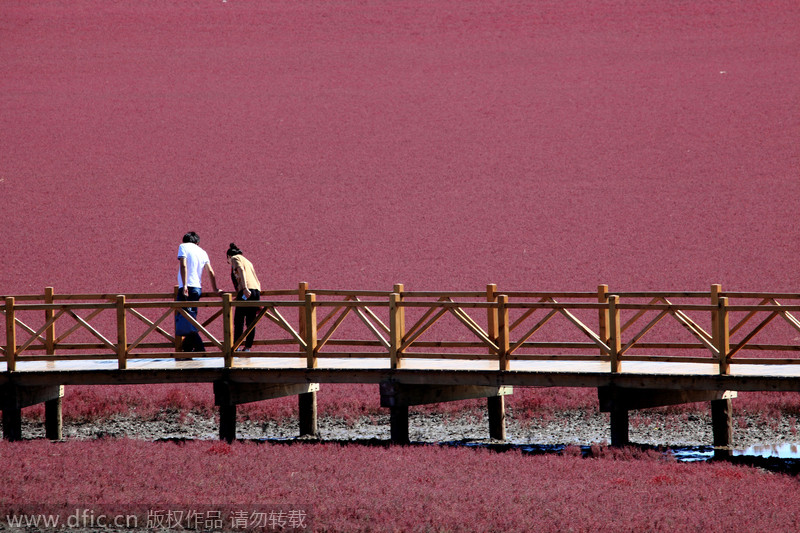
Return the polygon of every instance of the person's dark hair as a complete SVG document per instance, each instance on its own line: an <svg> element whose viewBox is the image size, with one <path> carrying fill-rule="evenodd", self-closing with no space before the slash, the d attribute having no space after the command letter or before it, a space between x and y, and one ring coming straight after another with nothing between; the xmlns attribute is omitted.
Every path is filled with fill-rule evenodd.
<svg viewBox="0 0 800 533"><path fill-rule="evenodd" d="M230 243L229 248L227 251L227 256L230 257L237 255L241 255L242 251L237 247L235 243Z"/></svg>
<svg viewBox="0 0 800 533"><path fill-rule="evenodd" d="M192 243L196 244L200 241L199 236L196 232L192 231L187 233L183 236L183 243Z"/></svg>

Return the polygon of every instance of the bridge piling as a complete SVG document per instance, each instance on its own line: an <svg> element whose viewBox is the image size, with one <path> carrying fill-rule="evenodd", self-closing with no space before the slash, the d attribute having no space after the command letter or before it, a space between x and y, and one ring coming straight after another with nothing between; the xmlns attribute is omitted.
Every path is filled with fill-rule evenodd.
<svg viewBox="0 0 800 533"><path fill-rule="evenodd" d="M610 422L611 446L616 447L621 447L629 445L629 410L623 405L615 404L610 412Z"/></svg>
<svg viewBox="0 0 800 533"><path fill-rule="evenodd" d="M447 385L428 385L406 384L390 381L385 381L380 383L380 406L390 408L391 441L397 443L407 443L409 439L409 421L408 410L409 406L470 399L487 398L490 437L497 440L505 440L506 432L505 425L504 396L513 393L513 387L509 386Z"/></svg>
<svg viewBox="0 0 800 533"><path fill-rule="evenodd" d="M487 408L489 423L489 430L490 438L494 440L505 441L506 437L505 408L504 396L491 396L487 398Z"/></svg>
<svg viewBox="0 0 800 533"><path fill-rule="evenodd" d="M629 411L634 410L698 402L711 402L714 447L721 448L721 454L732 445L731 400L737 396L737 391L713 391L654 389L629 389L617 387L599 387L598 394L601 412L610 412L611 438L611 446L623 446L629 444L629 429L628 425Z"/></svg>
<svg viewBox="0 0 800 533"><path fill-rule="evenodd" d="M237 409L235 404L233 405L219 405L219 412L220 419L219 430L219 439L230 444L236 439L236 413Z"/></svg>
<svg viewBox="0 0 800 533"><path fill-rule="evenodd" d="M731 456L732 436L732 403L731 399L711 400L712 429L713 435L714 458L726 458Z"/></svg>
<svg viewBox="0 0 800 533"><path fill-rule="evenodd" d="M53 440L58 440L62 439L61 430L62 426L61 409L64 387L60 385L26 386L20 386L14 383L8 383L0 387L0 407L3 413L3 438L12 441L22 439L21 410L26 407L42 403L45 403L45 430L47 438Z"/></svg>
<svg viewBox="0 0 800 533"><path fill-rule="evenodd" d="M302 393L298 395L298 405L299 433L301 437L313 437L315 438L319 436L318 424L317 397L317 391Z"/></svg>
<svg viewBox="0 0 800 533"><path fill-rule="evenodd" d="M59 397L57 398L45 401L45 434L47 439L55 441L63 439L63 422L62 411L63 397Z"/></svg>

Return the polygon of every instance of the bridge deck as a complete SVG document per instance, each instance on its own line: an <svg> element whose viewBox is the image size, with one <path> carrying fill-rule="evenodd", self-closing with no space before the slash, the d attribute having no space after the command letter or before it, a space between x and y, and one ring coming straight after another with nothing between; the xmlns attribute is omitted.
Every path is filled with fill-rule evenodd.
<svg viewBox="0 0 800 533"><path fill-rule="evenodd" d="M488 384L526 386L575 386L592 387L613 384L634 388L764 390L800 391L800 365L731 365L729 375L720 375L717 364L638 361L623 361L619 372L611 373L608 362L594 361L511 361L509 371L499 372L496 361L482 360L470 361L446 359L408 359L401 369L391 369L387 358L320 358L316 369L307 369L305 357L236 357L231 368L224 368L224 357L205 357L191 360L165 359L129 359L127 369L119 370L115 359L101 360L17 361L16 372L6 372L5 363L0 362L0 384L7 382L46 384L115 384L193 382L206 382L224 378L246 381L271 382L374 383L389 379L447 384Z"/></svg>

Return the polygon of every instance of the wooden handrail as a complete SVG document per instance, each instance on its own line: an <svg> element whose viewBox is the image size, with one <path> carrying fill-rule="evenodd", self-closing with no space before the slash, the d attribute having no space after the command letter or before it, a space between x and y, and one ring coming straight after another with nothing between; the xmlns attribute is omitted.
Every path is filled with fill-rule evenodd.
<svg viewBox="0 0 800 533"><path fill-rule="evenodd" d="M767 326L780 315L794 330L800 331L800 293L723 292L718 284L708 292L648 291L611 293L603 284L594 292L499 291L495 285L487 285L486 291L407 291L401 283L388 290L308 290L308 284L299 284L298 289L263 291L261 301L235 301L230 293L209 294L197 302L176 302L173 293L89 294L57 294L50 286L40 295L5 296L0 302L0 313L6 324L2 353L8 371L14 371L20 360L117 359L119 369L125 369L129 359L151 357L179 344L172 331L170 315L181 313L198 329L210 350L203 356L224 358L226 366L235 366L235 350L258 324L259 337L255 341L253 357L272 357L302 354L309 368L316 368L317 358L383 353L395 368L401 368L403 358L495 358L501 371L511 369L513 361L543 358L608 361L617 372L627 360L705 360L718 363L720 374L730 373L730 364L800 364L800 358L785 356L800 351L800 347L782 337L770 338ZM233 339L232 315L243 306L259 308L255 321L239 339ZM693 337L693 343L673 335L649 340L664 322L676 322ZM343 325L353 317L367 338L334 338L336 333L351 331ZM190 307L209 310L203 318L194 319L183 310ZM297 322L288 320L281 311L297 309ZM317 308L331 309L318 321ZM581 343L564 334L584 336ZM30 317L42 312L43 322ZM545 335L556 328L556 339ZM752 357L752 352L761 352L765 357ZM438 338L427 338L436 330ZM736 300L756 300L747 304ZM456 339L447 338L456 331Z"/></svg>

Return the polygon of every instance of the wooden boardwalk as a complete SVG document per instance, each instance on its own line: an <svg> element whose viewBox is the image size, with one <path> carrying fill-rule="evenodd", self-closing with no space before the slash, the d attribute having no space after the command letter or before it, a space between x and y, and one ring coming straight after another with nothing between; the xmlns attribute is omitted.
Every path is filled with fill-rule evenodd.
<svg viewBox="0 0 800 533"><path fill-rule="evenodd" d="M175 302L173 294L57 295L50 287L41 295L5 296L0 311L6 324L0 362L4 437L19 438L20 409L45 401L49 436L60 438L60 408L64 385L202 382L213 382L221 416L221 438L234 438L236 404L288 395L299 396L301 434L316 434L316 395L321 383L379 383L382 405L391 410L393 440L407 441L409 405L482 397L488 398L491 437L502 439L505 434L503 398L517 386L597 387L602 410L610 411L612 444L627 443L627 412L633 409L693 401L712 401L716 446L730 445L730 403L737 391L800 391L800 294L723 292L718 284L706 292L611 292L603 285L590 292L501 292L492 284L483 291L466 292L406 291L399 283L390 291L311 290L302 282L296 290L265 291L260 302L237 302L228 294L206 295L201 302ZM251 352L238 352L248 332L233 338L233 316L239 307L257 307L256 339ZM172 322L179 313L198 329L207 349L204 353L183 353ZM197 321L185 309L198 307Z"/></svg>

